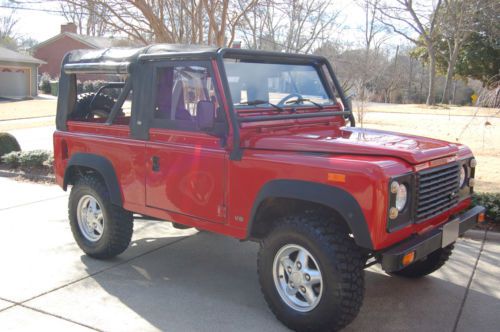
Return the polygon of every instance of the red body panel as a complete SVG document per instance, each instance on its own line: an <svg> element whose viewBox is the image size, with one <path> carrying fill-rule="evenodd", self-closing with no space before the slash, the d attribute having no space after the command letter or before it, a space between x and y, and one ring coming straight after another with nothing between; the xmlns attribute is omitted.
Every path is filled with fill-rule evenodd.
<svg viewBox="0 0 500 332"><path fill-rule="evenodd" d="M128 138L129 134L129 126L121 125L107 126L101 123L68 122L68 132L56 132L54 135L54 156L55 162L56 180L58 184L62 185L66 166L69 159L74 153L92 153L105 157L112 163L120 184L123 202L141 205L145 205L145 188L144 184L145 174L145 142L131 139Z"/></svg>
<svg viewBox="0 0 500 332"><path fill-rule="evenodd" d="M367 155L390 156L396 156L410 163L415 164L426 161L456 154L458 150L457 145L443 141L433 139L377 130L350 127L336 128L329 127L323 131L316 130L312 132L301 130L289 130L263 135L252 134L242 145L249 148L264 149L277 149L291 151L304 151Z"/></svg>
<svg viewBox="0 0 500 332"><path fill-rule="evenodd" d="M151 129L149 141L146 150L146 206L162 209L187 215L214 222L225 222L226 166L227 160L227 152L220 147L219 139L203 133L186 132L182 131ZM152 170L152 156L158 157L160 170L156 172Z"/></svg>
<svg viewBox="0 0 500 332"><path fill-rule="evenodd" d="M452 214L467 207L471 200L464 200L451 210L423 223L409 226L393 233L386 232L387 186L390 177L426 167L424 155L436 156L453 155L461 158L471 156L470 150L462 146L446 145L436 140L412 138L421 149L415 149L397 144L390 148L385 147L391 139L387 139L383 132L368 133L369 143L362 143L359 151L351 135L360 133L349 128L320 124L304 127L250 128L243 129L243 146L247 146L240 161L229 161L228 151L221 147L219 139L207 134L159 129L151 129L149 142L130 139L128 127L123 125L108 126L98 123L68 122L68 132L56 132L54 137L56 180L62 186L66 164L71 155L78 152L94 153L105 157L111 161L118 177L125 209L206 229L243 239L247 236L247 228L254 202L260 190L267 182L278 179L300 180L326 184L339 187L352 195L360 205L365 218L371 233L371 239L375 250L385 248L410 236L446 221ZM329 182L328 173L345 174L345 182ZM154 155L160 158L161 172L153 173L151 159ZM320 154L297 152L298 151L326 152ZM417 166L406 160L419 161ZM384 152L374 152L369 146ZM391 134L387 137L401 137ZM350 147L350 151L346 151L346 145Z"/></svg>

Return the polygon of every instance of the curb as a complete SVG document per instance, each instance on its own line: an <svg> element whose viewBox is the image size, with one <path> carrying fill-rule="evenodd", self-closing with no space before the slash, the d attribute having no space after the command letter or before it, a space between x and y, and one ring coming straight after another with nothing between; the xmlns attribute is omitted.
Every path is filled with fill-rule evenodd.
<svg viewBox="0 0 500 332"><path fill-rule="evenodd" d="M485 230L479 230L471 229L473 230L469 230L462 236L465 238L483 241L484 237ZM486 240L489 241L496 242L500 243L500 233L496 232L488 231L487 238Z"/></svg>
<svg viewBox="0 0 500 332"><path fill-rule="evenodd" d="M23 178L24 179L35 181L44 181L48 182L55 183L55 178L54 176L34 175L27 173L0 170L0 177L12 178L19 177Z"/></svg>

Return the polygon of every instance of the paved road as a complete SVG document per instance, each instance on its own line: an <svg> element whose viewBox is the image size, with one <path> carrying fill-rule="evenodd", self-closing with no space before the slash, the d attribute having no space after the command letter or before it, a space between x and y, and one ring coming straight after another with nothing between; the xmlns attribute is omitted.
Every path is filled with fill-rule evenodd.
<svg viewBox="0 0 500 332"><path fill-rule="evenodd" d="M22 183L0 177L0 267L0 331L84 331L93 330L116 331L283 331L287 330L271 314L260 294L255 265L257 245L207 233L198 233L193 230L176 230L167 222L136 220L132 245L125 253L110 261L98 261L83 255L73 241L67 220L67 195L56 186ZM460 239L451 260L443 269L421 280L407 280L387 275L374 266L366 271L366 295L364 305L358 318L348 327L347 331L455 331L497 331L500 324L500 236L489 233L487 241L483 241L483 234L475 234L475 238Z"/></svg>

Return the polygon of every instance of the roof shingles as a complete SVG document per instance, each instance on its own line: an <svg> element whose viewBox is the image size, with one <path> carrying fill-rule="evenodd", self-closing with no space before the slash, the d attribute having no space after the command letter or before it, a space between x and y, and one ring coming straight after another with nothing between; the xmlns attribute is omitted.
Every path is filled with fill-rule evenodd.
<svg viewBox="0 0 500 332"><path fill-rule="evenodd" d="M44 64L45 62L39 59L34 58L34 57L16 52L3 47L0 47L0 61L7 62L19 63L38 64Z"/></svg>
<svg viewBox="0 0 500 332"><path fill-rule="evenodd" d="M81 35L76 33L68 32L63 32L36 45L31 49L35 50L56 40L65 36L66 36L87 45L92 48L97 49L101 49L108 48L119 45L126 46L140 46L135 43L129 40L122 38L97 37L91 36Z"/></svg>

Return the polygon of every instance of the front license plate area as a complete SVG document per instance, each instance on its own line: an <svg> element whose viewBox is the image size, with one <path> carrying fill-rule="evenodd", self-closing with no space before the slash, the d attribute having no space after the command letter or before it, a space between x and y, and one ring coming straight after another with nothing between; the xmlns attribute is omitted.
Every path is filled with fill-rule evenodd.
<svg viewBox="0 0 500 332"><path fill-rule="evenodd" d="M442 235L442 248L443 248L449 245L454 242L455 242L459 235L459 219L455 219L445 224L442 229L443 230Z"/></svg>

